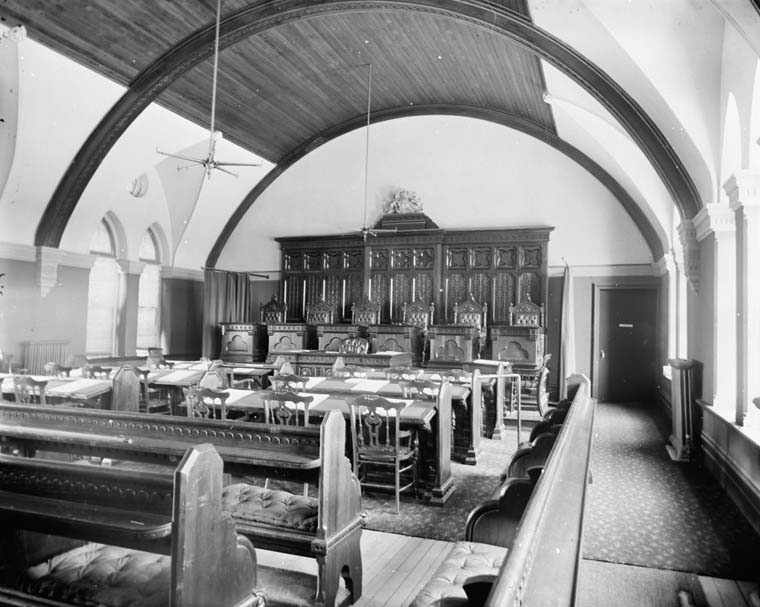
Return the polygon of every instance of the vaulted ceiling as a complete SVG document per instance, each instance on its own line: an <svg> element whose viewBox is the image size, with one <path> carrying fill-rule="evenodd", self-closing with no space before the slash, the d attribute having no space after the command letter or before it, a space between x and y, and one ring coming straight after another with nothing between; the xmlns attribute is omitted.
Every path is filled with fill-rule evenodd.
<svg viewBox="0 0 760 607"><path fill-rule="evenodd" d="M227 236L263 187L290 163L326 141L364 124L367 117L367 64L372 66L371 119L375 121L413 114L444 113L480 117L520 129L549 143L577 160L609 186L638 225L656 256L662 251L652 228L623 190L586 155L558 138L550 104L544 103L545 82L540 59L547 60L583 86L606 107L644 151L685 217L692 217L700 207L700 196L667 140L636 102L601 70L567 46L532 24L526 0L387 0L224 0L222 6L216 127L230 140L278 166L242 204L225 229ZM6 26L24 25L30 37L124 85L128 89L83 146L56 190L37 229L37 245L57 246L74 206L100 161L134 118L150 103L155 101L205 127L209 126L216 4L213 0L177 1L121 0L1 0L0 19ZM213 258L225 243L224 233L214 246Z"/></svg>

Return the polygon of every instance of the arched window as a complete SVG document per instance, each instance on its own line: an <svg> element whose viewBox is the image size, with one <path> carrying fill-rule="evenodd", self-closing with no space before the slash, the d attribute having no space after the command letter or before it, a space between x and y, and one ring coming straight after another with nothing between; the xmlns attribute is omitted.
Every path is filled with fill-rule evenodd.
<svg viewBox="0 0 760 607"><path fill-rule="evenodd" d="M86 355L91 356L110 356L114 354L115 334L118 307L119 267L115 260L116 254L116 246L113 230L104 217L98 225L90 243L90 253L97 257L90 272L88 295L88 307L86 337Z"/></svg>
<svg viewBox="0 0 760 607"><path fill-rule="evenodd" d="M137 332L137 345L138 354L146 353L149 347L160 346L160 290L161 282L159 249L156 236L150 228L144 234L140 245L139 254L140 261L145 263L139 281Z"/></svg>

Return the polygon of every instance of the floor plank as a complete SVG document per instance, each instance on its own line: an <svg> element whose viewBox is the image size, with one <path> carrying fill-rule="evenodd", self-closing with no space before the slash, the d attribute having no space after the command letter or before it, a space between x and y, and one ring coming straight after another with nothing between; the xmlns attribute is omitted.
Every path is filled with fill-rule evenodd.
<svg viewBox="0 0 760 607"><path fill-rule="evenodd" d="M742 606L746 605L744 597L737 583L733 580L718 578L714 578L714 582L724 604L728 606Z"/></svg>
<svg viewBox="0 0 760 607"><path fill-rule="evenodd" d="M451 542L433 541L423 558L420 558L416 564L414 569L410 570L399 589L396 598L396 602L392 604L387 604L386 607L404 606L410 604L440 565L446 558L450 552L453 545Z"/></svg>

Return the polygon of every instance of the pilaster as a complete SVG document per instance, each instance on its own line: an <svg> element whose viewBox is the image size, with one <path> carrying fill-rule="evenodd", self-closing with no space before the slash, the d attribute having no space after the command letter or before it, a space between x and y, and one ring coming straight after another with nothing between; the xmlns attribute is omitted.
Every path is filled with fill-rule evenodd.
<svg viewBox="0 0 760 607"><path fill-rule="evenodd" d="M688 280L690 285L695 293L699 293L700 269L700 262L699 249L694 222L691 220L683 220L678 227L678 232L683 255L684 274Z"/></svg>
<svg viewBox="0 0 760 607"><path fill-rule="evenodd" d="M737 172L726 181L724 188L729 198L730 208L735 212L736 234L736 302L737 306L736 345L737 368L736 394L737 398L736 415L737 424L760 426L760 415L750 401L760 395L760 301L760 170L743 170Z"/></svg>
<svg viewBox="0 0 760 607"><path fill-rule="evenodd" d="M702 302L706 306L711 304L714 321L712 325L713 337L712 365L713 385L712 405L730 413L736 405L736 254L736 239L735 212L726 204L708 204L693 218L697 240L701 242L712 236L711 243L714 262L712 281L712 302Z"/></svg>

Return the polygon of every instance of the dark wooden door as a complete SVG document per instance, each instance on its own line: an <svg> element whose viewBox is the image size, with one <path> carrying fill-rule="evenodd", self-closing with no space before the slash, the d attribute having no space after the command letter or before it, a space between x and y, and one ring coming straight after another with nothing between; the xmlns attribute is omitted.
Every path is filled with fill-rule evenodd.
<svg viewBox="0 0 760 607"><path fill-rule="evenodd" d="M595 323L594 372L597 398L602 401L619 402L650 402L654 393L656 357L656 327L658 294L656 288L616 287L598 287L595 299L596 308Z"/></svg>

